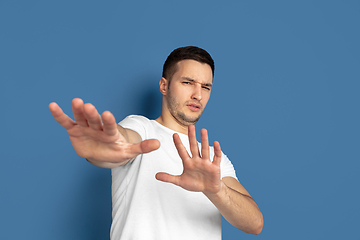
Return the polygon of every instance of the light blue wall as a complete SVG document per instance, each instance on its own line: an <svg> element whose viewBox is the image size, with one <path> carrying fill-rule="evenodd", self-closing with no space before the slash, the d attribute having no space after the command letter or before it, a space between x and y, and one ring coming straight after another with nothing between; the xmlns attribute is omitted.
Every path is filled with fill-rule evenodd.
<svg viewBox="0 0 360 240"><path fill-rule="evenodd" d="M158 87L163 61L174 48L187 45L196 45L207 49L215 59L216 65L213 94L206 110L198 125L209 129L210 141L219 140L223 150L235 165L239 179L256 200L264 215L265 223L263 231L258 237L247 235L224 222L224 239L355 239L360 221L359 195L360 141L359 87L360 75L360 5L358 1L106 1L15 1L1 0L0 5L0 82L1 125L0 141L1 157L0 178L0 239L89 240L109 239L111 212L110 171L94 167L76 155L64 130L53 120L47 106L54 100L71 116L71 99L78 96L94 104L100 111L111 110L119 121L129 114L142 114L155 119L160 113L161 98Z"/></svg>

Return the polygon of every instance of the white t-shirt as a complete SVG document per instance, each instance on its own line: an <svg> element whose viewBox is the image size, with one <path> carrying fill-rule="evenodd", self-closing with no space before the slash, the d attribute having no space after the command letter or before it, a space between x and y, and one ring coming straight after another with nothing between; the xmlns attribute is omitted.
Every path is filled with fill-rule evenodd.
<svg viewBox="0 0 360 240"><path fill-rule="evenodd" d="M111 240L118 240L198 240L221 240L221 215L217 209L202 192L190 192L172 184L159 181L155 179L156 172L164 172L179 176L183 170L182 162L173 142L172 135L176 132L154 121L141 116L130 115L118 124L126 128L131 129L137 132L143 140L150 139L158 139L161 145L159 149L150 153L140 155L123 166L112 169L112 186L113 220L111 228ZM229 176L236 178L235 171L232 164L226 156L222 153L221 166L221 177ZM189 144L187 135L179 133L182 142L189 152ZM210 147L211 160L213 157L213 148Z"/></svg>

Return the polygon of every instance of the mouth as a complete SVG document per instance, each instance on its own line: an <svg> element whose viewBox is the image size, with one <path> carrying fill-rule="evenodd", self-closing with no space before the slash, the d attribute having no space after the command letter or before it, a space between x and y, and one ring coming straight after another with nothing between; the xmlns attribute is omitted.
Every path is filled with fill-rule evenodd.
<svg viewBox="0 0 360 240"><path fill-rule="evenodd" d="M194 103L191 103L187 104L187 108L188 107L191 109L189 110L195 111L199 111L201 109L201 105L199 104Z"/></svg>

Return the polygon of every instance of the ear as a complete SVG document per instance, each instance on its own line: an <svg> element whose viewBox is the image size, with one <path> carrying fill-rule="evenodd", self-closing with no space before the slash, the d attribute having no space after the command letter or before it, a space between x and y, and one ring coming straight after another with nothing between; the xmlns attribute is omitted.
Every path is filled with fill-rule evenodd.
<svg viewBox="0 0 360 240"><path fill-rule="evenodd" d="M160 80L159 84L159 88L162 95L165 96L167 92L168 86L168 82L169 84L168 80L163 77Z"/></svg>

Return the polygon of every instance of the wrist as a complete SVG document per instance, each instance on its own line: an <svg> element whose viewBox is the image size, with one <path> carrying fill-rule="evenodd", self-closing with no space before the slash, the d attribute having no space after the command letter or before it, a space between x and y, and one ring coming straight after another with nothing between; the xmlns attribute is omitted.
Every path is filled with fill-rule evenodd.
<svg viewBox="0 0 360 240"><path fill-rule="evenodd" d="M220 199L224 196L226 196L227 191L227 187L225 183L224 184L222 180L220 180L219 186L216 191L211 191L203 192L205 196L207 196L210 200L214 199Z"/></svg>

